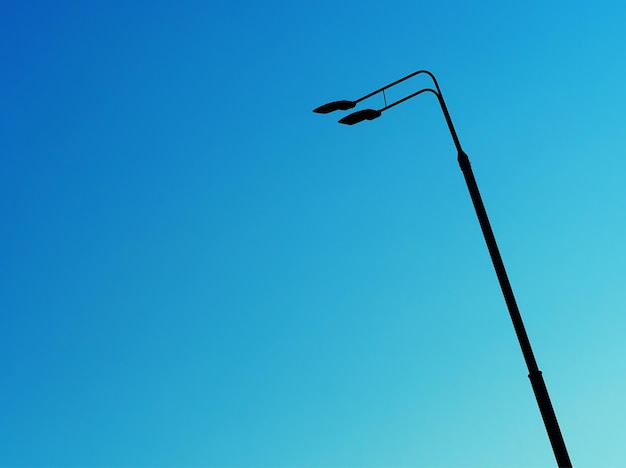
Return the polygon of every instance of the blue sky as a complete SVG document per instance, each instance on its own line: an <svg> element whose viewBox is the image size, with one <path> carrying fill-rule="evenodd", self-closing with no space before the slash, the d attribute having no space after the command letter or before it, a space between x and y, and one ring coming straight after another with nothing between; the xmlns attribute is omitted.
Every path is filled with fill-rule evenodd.
<svg viewBox="0 0 626 468"><path fill-rule="evenodd" d="M0 254L0 466L423 467L554 467L554 460L526 374L526 370L440 110L433 96L424 95L384 114L384 118L351 127L337 125L338 116L313 115L312 108L334 99L353 99L420 68L437 75L465 151L469 154L525 323L575 467L624 466L625 374L626 187L625 6L619 2L314 2L138 1L126 2L4 2L0 7L0 101L1 207ZM429 83L418 76L387 97L398 98Z"/></svg>

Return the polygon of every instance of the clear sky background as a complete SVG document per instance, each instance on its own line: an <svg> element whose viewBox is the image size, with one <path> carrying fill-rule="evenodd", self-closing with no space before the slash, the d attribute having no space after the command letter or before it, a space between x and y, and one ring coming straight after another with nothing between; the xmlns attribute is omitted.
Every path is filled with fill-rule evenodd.
<svg viewBox="0 0 626 468"><path fill-rule="evenodd" d="M626 403L626 218L626 8L624 2L374 1L151 1L41 2L4 0L0 5L0 215L0 466L410 467L555 467L555 463L508 314L441 114L434 96L424 95L357 127L338 126L339 115L318 116L310 110L330 100L356 98L421 67L437 74L462 143L470 157L524 319L575 467L625 467ZM427 78L417 77L388 98L429 85Z"/></svg>

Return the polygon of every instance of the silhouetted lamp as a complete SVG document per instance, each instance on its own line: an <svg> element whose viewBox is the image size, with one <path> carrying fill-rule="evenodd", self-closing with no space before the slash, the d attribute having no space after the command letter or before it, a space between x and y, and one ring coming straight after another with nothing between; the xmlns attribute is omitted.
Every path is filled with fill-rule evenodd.
<svg viewBox="0 0 626 468"><path fill-rule="evenodd" d="M366 120L373 120L381 116L382 112L425 92L433 93L437 98L443 113L458 154L458 162L464 176L495 271L529 372L528 376L530 380L549 439L559 467L568 467L572 466L542 374L539 369L516 302L482 199L467 154L463 151L436 79L432 73L426 70L419 70L368 94L354 101L337 101L326 104L317 108L313 112L325 114L337 110L345 110L353 108L356 104L400 83L418 74L426 74L430 76L436 89L423 88L418 91L392 103L378 110L366 109L352 113L339 120L340 124L353 125Z"/></svg>
<svg viewBox="0 0 626 468"><path fill-rule="evenodd" d="M380 110L370 109L365 109L350 114L337 121L342 124L351 125L361 122L365 120L373 120L381 116L382 112Z"/></svg>
<svg viewBox="0 0 626 468"><path fill-rule="evenodd" d="M326 114L334 111L341 110L345 111L353 108L356 106L356 102L347 100L341 100L337 101L334 101L323 105L316 108L313 112L322 114Z"/></svg>

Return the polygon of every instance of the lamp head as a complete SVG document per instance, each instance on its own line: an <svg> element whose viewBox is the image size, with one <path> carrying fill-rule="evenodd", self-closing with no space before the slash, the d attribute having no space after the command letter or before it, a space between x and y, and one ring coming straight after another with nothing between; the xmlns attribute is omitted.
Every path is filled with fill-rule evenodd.
<svg viewBox="0 0 626 468"><path fill-rule="evenodd" d="M364 120L372 120L379 117L383 113L379 110L371 109L365 109L350 114L346 116L339 120L339 124L340 123L348 125L353 125L360 122Z"/></svg>
<svg viewBox="0 0 626 468"><path fill-rule="evenodd" d="M322 105L313 110L313 112L322 114L326 114L338 110L348 110L355 107L356 102L347 100L339 100Z"/></svg>

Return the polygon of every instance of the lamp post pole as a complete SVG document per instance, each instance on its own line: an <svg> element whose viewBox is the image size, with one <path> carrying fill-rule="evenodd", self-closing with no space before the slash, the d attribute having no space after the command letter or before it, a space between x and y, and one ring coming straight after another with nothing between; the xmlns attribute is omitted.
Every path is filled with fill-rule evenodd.
<svg viewBox="0 0 626 468"><path fill-rule="evenodd" d="M364 120L372 120L380 116L382 112L424 92L430 92L436 95L458 154L457 160L466 182L469 192L497 277L529 372L528 376L557 462L559 467L571 468L572 466L567 450L542 374L539 369L512 290L480 192L467 154L463 151L437 81L433 74L426 70L419 70L355 101L336 101L317 108L313 112L326 113L336 110L347 110L354 107L358 102L362 101L418 74L424 73L431 77L436 89L426 88L420 90L378 110L366 109L351 114L338 121L342 123L352 125Z"/></svg>

